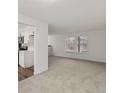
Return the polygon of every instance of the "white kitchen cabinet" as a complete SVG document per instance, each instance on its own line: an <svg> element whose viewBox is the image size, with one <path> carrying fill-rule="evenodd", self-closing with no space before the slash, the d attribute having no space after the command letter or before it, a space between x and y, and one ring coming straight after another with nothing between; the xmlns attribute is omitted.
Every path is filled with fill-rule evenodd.
<svg viewBox="0 0 124 93"><path fill-rule="evenodd" d="M35 28L33 27L26 27L26 28L19 30L19 36L22 35L20 36L24 36L24 43L28 43L29 41L29 36L34 34Z"/></svg>
<svg viewBox="0 0 124 93"><path fill-rule="evenodd" d="M28 43L29 39L29 35L31 35L27 32L21 32L17 35L20 36L24 36L24 43Z"/></svg>
<svg viewBox="0 0 124 93"><path fill-rule="evenodd" d="M24 35L24 43L29 43L29 36L34 34L33 30L32 32L25 32Z"/></svg>
<svg viewBox="0 0 124 93"><path fill-rule="evenodd" d="M25 53L25 58L24 62L25 60L25 65L26 67L30 67L34 65L34 52L32 51L28 51L26 52Z"/></svg>
<svg viewBox="0 0 124 93"><path fill-rule="evenodd" d="M19 64L20 66L25 68L24 57L24 52L23 51L19 51Z"/></svg>
<svg viewBox="0 0 124 93"><path fill-rule="evenodd" d="M32 51L19 51L19 65L24 68L26 68L30 67L34 65L34 52Z"/></svg>

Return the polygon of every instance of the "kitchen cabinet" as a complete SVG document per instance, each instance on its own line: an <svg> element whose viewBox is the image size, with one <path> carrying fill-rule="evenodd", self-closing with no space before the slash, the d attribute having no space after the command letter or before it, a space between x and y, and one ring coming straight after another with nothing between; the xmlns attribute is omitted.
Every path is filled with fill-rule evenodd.
<svg viewBox="0 0 124 93"><path fill-rule="evenodd" d="M24 68L26 68L30 67L34 65L34 52L32 51L19 51L19 65Z"/></svg>
<svg viewBox="0 0 124 93"><path fill-rule="evenodd" d="M24 52L20 51L19 52L19 64L20 66L25 68L24 57Z"/></svg>
<svg viewBox="0 0 124 93"><path fill-rule="evenodd" d="M29 43L29 36L34 34L34 32L22 32L24 33L19 33L19 36L24 36L24 43Z"/></svg>
<svg viewBox="0 0 124 93"><path fill-rule="evenodd" d="M23 37L24 38L24 42L22 43L28 43L29 39L29 33L27 32L20 32L19 35L19 37Z"/></svg>

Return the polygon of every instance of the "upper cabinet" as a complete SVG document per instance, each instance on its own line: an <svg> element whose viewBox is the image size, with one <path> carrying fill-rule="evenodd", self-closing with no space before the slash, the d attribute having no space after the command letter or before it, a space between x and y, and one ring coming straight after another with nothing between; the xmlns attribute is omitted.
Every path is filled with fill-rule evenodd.
<svg viewBox="0 0 124 93"><path fill-rule="evenodd" d="M19 37L23 37L24 41L23 39L23 43L28 43L29 37L29 33L27 32L20 32L19 35Z"/></svg>
<svg viewBox="0 0 124 93"><path fill-rule="evenodd" d="M19 37L22 36L20 37L24 36L24 43L29 43L29 37L30 35L34 35L34 28L32 27L27 27L25 28L20 30L18 34L20 35L18 35Z"/></svg>

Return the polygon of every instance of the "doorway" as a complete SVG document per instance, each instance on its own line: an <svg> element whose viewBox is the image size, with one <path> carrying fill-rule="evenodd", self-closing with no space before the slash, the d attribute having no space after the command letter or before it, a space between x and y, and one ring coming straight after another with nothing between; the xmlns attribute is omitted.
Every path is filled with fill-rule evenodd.
<svg viewBox="0 0 124 93"><path fill-rule="evenodd" d="M20 81L30 77L34 75L34 57L35 59L34 50L35 34L35 27L27 24L22 23L18 23L18 81Z"/></svg>

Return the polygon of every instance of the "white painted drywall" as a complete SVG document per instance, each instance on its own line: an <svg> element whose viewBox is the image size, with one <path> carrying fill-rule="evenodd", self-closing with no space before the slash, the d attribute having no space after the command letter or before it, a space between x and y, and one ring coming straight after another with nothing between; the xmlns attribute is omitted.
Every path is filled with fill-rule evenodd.
<svg viewBox="0 0 124 93"><path fill-rule="evenodd" d="M36 36L35 40L36 39L35 41L37 42L33 42L37 44L35 44L36 46L36 61L35 66L36 64L35 68L36 66L35 70L36 70L35 74L38 74L48 69L48 42L47 44L48 40L48 25L46 24L42 24L42 26L37 28L36 35L33 36L35 37Z"/></svg>
<svg viewBox="0 0 124 93"><path fill-rule="evenodd" d="M35 26L35 30L36 30L34 34L35 34L34 39L34 74L38 74L48 69L48 42L47 44L48 38L47 39L48 35L48 25L47 23L43 23L36 19L32 18L28 16L22 15L24 14L19 14L18 16L19 20L18 18L19 23L29 24L30 25Z"/></svg>
<svg viewBox="0 0 124 93"><path fill-rule="evenodd" d="M79 33L65 34L52 34L48 36L48 44L51 45L52 45L53 51L53 55L58 56L64 57L75 58L89 60L101 62L106 62L106 31L104 30L100 30L102 31L87 31ZM66 37L71 36L80 36L78 35L87 36L88 38L88 50L87 52L79 53L67 53L65 50L65 41Z"/></svg>
<svg viewBox="0 0 124 93"><path fill-rule="evenodd" d="M67 31L71 32L78 31L84 31L104 29L106 26L106 0L18 0L19 2L18 6L19 6L18 10L22 13L26 14L41 20L45 20L43 21L46 22L50 23L49 27L49 31L52 32L67 32Z"/></svg>

